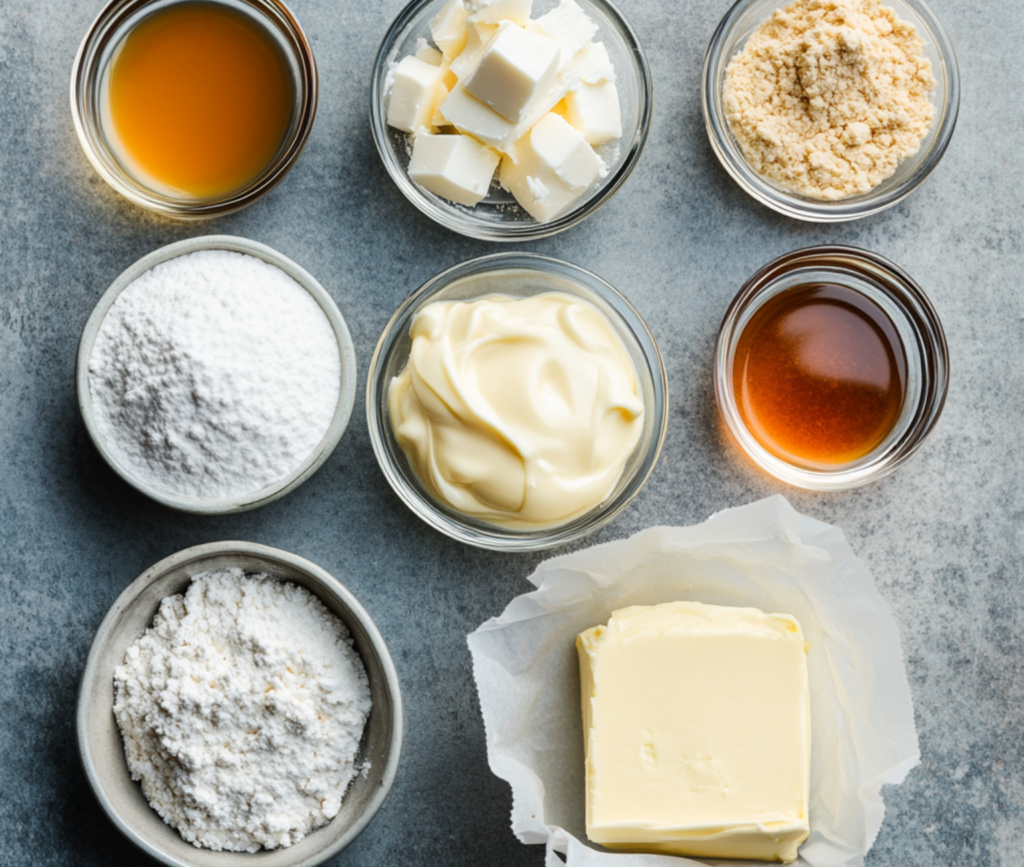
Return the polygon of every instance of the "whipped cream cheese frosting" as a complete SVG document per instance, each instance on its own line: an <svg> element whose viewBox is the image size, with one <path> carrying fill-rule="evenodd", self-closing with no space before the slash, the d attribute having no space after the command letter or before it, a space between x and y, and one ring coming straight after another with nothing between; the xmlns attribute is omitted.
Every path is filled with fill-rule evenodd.
<svg viewBox="0 0 1024 867"><path fill-rule="evenodd" d="M644 408L636 369L625 347L605 315L595 307L567 293L549 292L529 297L490 295L471 301L439 301L427 305L416 315L411 328L412 345L408 365L389 385L389 414L395 437L420 480L439 501L460 512L493 524L518 527L542 527L560 524L596 507L612 493L642 433Z"/></svg>

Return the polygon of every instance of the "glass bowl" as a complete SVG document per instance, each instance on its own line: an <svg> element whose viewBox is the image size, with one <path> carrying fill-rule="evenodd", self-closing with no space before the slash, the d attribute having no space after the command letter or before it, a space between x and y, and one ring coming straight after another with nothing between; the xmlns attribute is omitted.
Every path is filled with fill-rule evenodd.
<svg viewBox="0 0 1024 867"><path fill-rule="evenodd" d="M404 731L403 708L397 672L383 638L370 616L350 591L321 567L288 552L248 542L214 542L179 551L146 570L121 593L96 631L80 684L76 715L77 742L85 774L103 810L120 832L148 856L173 867L245 867L257 862L263 867L312 867L336 855L356 838L382 806L397 773ZM357 756L357 764L369 763L366 773L354 776L336 817L292 846L252 854L198 848L187 842L152 809L139 784L131 779L120 732L114 716L114 669L123 663L127 648L150 626L163 598L187 591L192 576L207 570L235 567L301 586L314 595L347 626L368 675L372 704Z"/></svg>
<svg viewBox="0 0 1024 867"><path fill-rule="evenodd" d="M525 551L540 550L581 538L612 520L639 493L656 464L666 434L668 397L666 369L653 336L636 310L617 290L595 275L575 265L541 255L526 253L499 253L470 260L443 271L415 291L397 310L383 331L371 362L367 388L367 419L374 452L384 474L397 494L415 514L436 530L465 543L490 550ZM502 527L467 516L436 500L419 479L394 436L388 409L389 383L406 367L411 345L409 333L412 320L422 308L433 301L473 299L490 294L526 297L552 291L574 295L590 303L605 315L626 348L636 368L644 404L643 431L612 493L601 503L584 514L553 527L518 529Z"/></svg>
<svg viewBox="0 0 1024 867"><path fill-rule="evenodd" d="M280 48L292 78L293 100L290 124L278 151L264 170L240 189L214 198L191 198L184 195L176 196L148 186L145 179L135 175L118 155L117 148L106 131L109 127L106 93L110 65L130 31L147 16L155 12L191 0L111 0L89 28L80 46L73 65L70 88L71 110L77 134L86 155L101 177L120 194L135 204L169 217L188 220L203 219L227 214L248 206L264 195L280 181L298 158L312 129L317 107L318 77L312 49L299 23L281 0L204 0L244 14L260 26Z"/></svg>
<svg viewBox="0 0 1024 867"><path fill-rule="evenodd" d="M457 204L431 193L411 180L407 171L411 153L411 135L386 125L386 108L390 69L408 54L414 53L419 37L430 41L430 22L447 0L413 0L392 23L379 49L372 73L370 119L376 147L391 178L409 201L430 218L453 231L476 239L495 241L524 241L551 236L583 221L607 201L620 188L637 163L648 135L651 120L653 87L649 65L635 33L617 9L608 0L576 0L599 28L594 40L604 42L616 72L623 133L620 139L597 147L609 170L568 212L549 222L539 222L521 208L512 195L493 182L487 197L473 208ZM535 18L558 5L556 0L536 0L531 17Z"/></svg>
<svg viewBox="0 0 1024 867"><path fill-rule="evenodd" d="M937 422L945 401L949 378L948 352L944 332L937 314L922 290L904 271L878 254L847 246L818 246L791 252L766 265L745 283L725 314L718 336L714 375L717 402L726 426L744 452L760 467L782 481L806 489L824 491L848 489L876 481L897 469L920 447ZM834 465L797 465L781 459L761 445L747 427L739 411L734 386L734 360L740 336L757 311L770 299L794 286L811 283L833 283L853 289L879 305L896 329L906 360L906 386L902 406L891 430L870 453L852 462Z"/></svg>
<svg viewBox="0 0 1024 867"><path fill-rule="evenodd" d="M937 18L921 0L883 0L903 20L913 24L924 43L923 53L930 61L937 85L929 97L937 110L932 125L917 152L901 162L895 173L868 192L835 201L810 198L777 186L753 170L746 161L732 132L725 113L724 88L726 68L735 55L741 51L754 30L776 10L787 5L788 0L741 0L730 9L715 31L705 56L702 89L703 110L708 134L713 149L724 168L745 192L764 205L791 218L815 222L841 222L869 216L892 206L910 194L935 168L949 144L957 119L960 95L959 73L952 45Z"/></svg>
<svg viewBox="0 0 1024 867"><path fill-rule="evenodd" d="M354 405L357 377L355 351L348 327L332 298L315 278L294 262L266 245L240 237L224 235L210 235L187 239L159 248L136 262L121 274L98 301L85 326L79 343L76 365L76 382L78 403L83 420L94 446L110 467L127 483L148 497L170 508L193 514L228 514L260 507L280 498L298 487L314 474L333 452L345 431ZM139 277L159 264L201 250L225 250L256 257L282 270L312 296L328 320L336 338L341 366L338 403L330 423L319 443L300 465L287 475L260 489L232 496L204 498L183 495L160 488L140 479L130 468L119 461L116 453L101 433L96 421L89 375L89 364L97 337L105 317L121 293Z"/></svg>

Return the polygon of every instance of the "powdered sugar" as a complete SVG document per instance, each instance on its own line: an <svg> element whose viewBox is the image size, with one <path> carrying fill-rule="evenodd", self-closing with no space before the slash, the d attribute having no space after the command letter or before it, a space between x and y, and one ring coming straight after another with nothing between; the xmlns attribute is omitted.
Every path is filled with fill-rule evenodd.
<svg viewBox="0 0 1024 867"><path fill-rule="evenodd" d="M328 319L313 297L282 270L255 257L223 250L203 250L172 259L141 275L119 295L102 322L89 362L89 379L97 429L118 462L141 481L172 494L202 498L228 497L254 492L287 476L308 458L328 430L339 399L341 366L338 344Z"/></svg>
<svg viewBox="0 0 1024 867"><path fill-rule="evenodd" d="M366 673L343 623L306 590L260 575L245 575L235 568L196 575L186 593L164 599L150 629L129 648L123 664L115 670L115 715L123 736L128 766L153 808L190 843L215 850L250 851L292 845L336 815L352 777L361 770L353 764L371 703Z"/></svg>

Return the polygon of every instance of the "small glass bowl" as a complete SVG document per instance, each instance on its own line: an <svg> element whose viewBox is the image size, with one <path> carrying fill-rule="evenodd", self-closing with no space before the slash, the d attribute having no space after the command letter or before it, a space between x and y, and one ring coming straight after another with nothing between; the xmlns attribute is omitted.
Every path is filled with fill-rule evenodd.
<svg viewBox="0 0 1024 867"><path fill-rule="evenodd" d="M640 315L618 291L597 276L573 264L531 253L498 253L470 260L441 272L414 292L397 310L385 328L371 361L367 389L367 420L374 452L383 472L393 489L412 511L433 528L464 543L491 550L534 551L573 541L590 533L612 520L640 491L656 464L667 431L668 379L655 339ZM412 320L422 308L433 301L473 299L492 294L526 297L552 291L575 295L593 305L605 315L626 348L636 368L644 404L643 432L614 490L606 500L588 512L554 527L519 529L502 527L472 518L436 500L419 479L394 436L388 409L388 391L392 380L406 367L411 347L409 332Z"/></svg>
<svg viewBox="0 0 1024 867"><path fill-rule="evenodd" d="M234 212L251 204L263 196L281 180L300 155L312 128L317 109L318 77L312 49L299 23L281 0L208 0L245 14L258 23L281 48L292 76L294 99L290 126L276 155L263 171L242 188L222 196L207 199L176 196L148 187L143 179L135 176L121 160L105 129L105 92L110 65L122 42L140 21L154 12L190 0L111 0L89 28L80 46L73 66L70 87L71 109L76 131L86 155L99 174L119 193L135 204L169 217L187 220L205 219Z"/></svg>
<svg viewBox="0 0 1024 867"><path fill-rule="evenodd" d="M738 444L755 463L778 479L798 487L822 492L859 487L888 475L905 462L920 447L937 422L947 394L949 375L948 352L944 332L937 314L922 290L904 271L878 254L847 246L818 246L791 252L766 265L745 283L726 313L718 334L714 375L717 402L726 425ZM739 411L734 390L733 362L741 334L758 309L773 297L799 284L833 283L854 289L878 304L896 327L906 359L907 375L906 390L900 415L888 435L871 453L855 461L835 466L798 466L780 459L764 448L749 431Z"/></svg>
<svg viewBox="0 0 1024 867"><path fill-rule="evenodd" d="M958 67L951 42L935 16L922 0L884 0L901 19L913 24L924 43L923 53L930 61L937 84L930 97L937 110L930 129L917 152L902 162L894 174L868 192L835 201L828 201L807 197L777 186L753 170L747 162L733 134L725 113L724 90L726 70L730 62L743 48L751 35L774 11L787 5L788 0L739 0L722 19L711 40L704 61L702 95L704 117L711 145L722 165L743 190L765 206L792 218L814 222L839 222L862 218L879 212L899 202L912 192L935 168L949 144L957 119L960 95Z"/></svg>
<svg viewBox="0 0 1024 867"><path fill-rule="evenodd" d="M603 41L616 72L623 131L622 138L597 147L609 170L568 212L549 222L538 222L519 206L512 194L493 184L487 197L475 207L462 206L431 193L411 180L407 171L412 148L410 135L386 125L389 70L408 54L414 53L419 37L431 42L430 22L447 0L413 0L392 23L379 49L372 73L370 117L375 144L385 167L399 189L419 210L441 225L466 236L488 241L525 241L547 237L574 226L590 216L620 188L637 163L648 136L652 113L653 87L649 65L634 31L614 6L606 0L576 0L598 27L594 41ZM558 4L553 0L537 0L530 17L536 18Z"/></svg>

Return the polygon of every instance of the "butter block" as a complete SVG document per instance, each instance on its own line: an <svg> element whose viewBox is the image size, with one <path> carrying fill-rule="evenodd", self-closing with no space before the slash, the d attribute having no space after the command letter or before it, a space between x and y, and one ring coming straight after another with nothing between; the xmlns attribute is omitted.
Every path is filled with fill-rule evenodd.
<svg viewBox="0 0 1024 867"><path fill-rule="evenodd" d="M606 847L701 857L792 861L809 833L810 707L804 639L797 621L788 615L688 602L673 602L652 606L636 606L615 611L607 626L597 626L578 635L586 761L586 831L590 840Z"/></svg>
<svg viewBox="0 0 1024 867"><path fill-rule="evenodd" d="M615 139L621 138L622 132L620 108L616 84L610 80L594 84L583 83L576 89L565 96L566 112L565 116L569 123L582 134L588 143L596 145Z"/></svg>
<svg viewBox="0 0 1024 867"><path fill-rule="evenodd" d="M562 0L559 6L529 24L528 29L548 37L557 42L568 57L572 57L588 43L597 32L597 26L574 0Z"/></svg>
<svg viewBox="0 0 1024 867"><path fill-rule="evenodd" d="M413 152L409 167L409 175L413 180L433 193L460 204L471 206L478 204L486 195L499 161L497 154L467 136L461 135L433 135L420 133L415 137Z"/></svg>
<svg viewBox="0 0 1024 867"><path fill-rule="evenodd" d="M502 185L512 192L519 204L538 221L546 222L566 212L604 172L604 164L579 132L558 114L549 113L526 134L514 144L502 161L499 176Z"/></svg>
<svg viewBox="0 0 1024 867"><path fill-rule="evenodd" d="M446 68L426 62L412 54L399 61L392 74L393 81L387 109L387 121L388 125L406 132L415 132L418 128L429 125L441 93L440 89Z"/></svg>
<svg viewBox="0 0 1024 867"><path fill-rule="evenodd" d="M511 21L521 26L525 26L529 19L532 8L532 0L466 0L469 13L467 20L471 23L497 24L503 21Z"/></svg>
<svg viewBox="0 0 1024 867"><path fill-rule="evenodd" d="M485 48L477 66L464 82L466 91L514 124L522 121L539 99L544 99L555 83L558 76L561 52L557 43L545 36L530 32L517 25L507 22L501 25Z"/></svg>
<svg viewBox="0 0 1024 867"><path fill-rule="evenodd" d="M430 22L431 35L435 44L449 60L453 59L462 52L467 40L467 24L468 12L462 0L449 0Z"/></svg>

